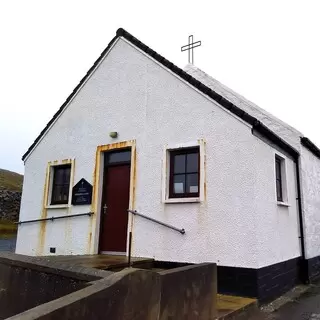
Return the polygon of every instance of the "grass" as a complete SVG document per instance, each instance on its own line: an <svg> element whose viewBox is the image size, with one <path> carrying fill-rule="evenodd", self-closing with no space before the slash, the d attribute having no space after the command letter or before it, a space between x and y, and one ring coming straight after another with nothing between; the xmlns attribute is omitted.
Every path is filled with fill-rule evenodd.
<svg viewBox="0 0 320 320"><path fill-rule="evenodd" d="M17 225L15 224L11 221L4 220L0 220L0 239L9 238L15 235L17 231Z"/></svg>
<svg viewBox="0 0 320 320"><path fill-rule="evenodd" d="M21 191L22 189L23 179L23 175L13 172L8 170L0 169L0 189L14 191Z"/></svg>

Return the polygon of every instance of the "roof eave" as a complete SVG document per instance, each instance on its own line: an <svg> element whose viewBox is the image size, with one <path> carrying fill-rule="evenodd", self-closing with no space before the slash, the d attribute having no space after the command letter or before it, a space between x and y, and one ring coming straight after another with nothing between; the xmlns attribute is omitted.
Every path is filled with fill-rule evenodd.
<svg viewBox="0 0 320 320"><path fill-rule="evenodd" d="M64 109L76 93L83 83L84 83L96 66L103 58L106 53L118 37L123 37L164 66L189 83L197 89L215 101L223 107L247 123L255 127L255 129L272 141L288 152L296 157L298 152L273 132L265 126L257 119L241 109L214 91L168 60L144 44L125 30L123 28L119 28L116 33L116 35L110 42L106 48L81 80L79 83L53 117L39 135L23 156L22 158L23 162L37 144L41 138Z"/></svg>
<svg viewBox="0 0 320 320"><path fill-rule="evenodd" d="M320 150L309 138L305 137L301 137L300 140L302 145L308 149L310 151L318 158L320 159Z"/></svg>

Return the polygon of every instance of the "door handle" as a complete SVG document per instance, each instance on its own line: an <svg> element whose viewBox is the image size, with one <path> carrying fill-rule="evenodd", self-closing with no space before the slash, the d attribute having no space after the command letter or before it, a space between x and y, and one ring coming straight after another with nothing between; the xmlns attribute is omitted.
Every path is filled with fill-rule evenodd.
<svg viewBox="0 0 320 320"><path fill-rule="evenodd" d="M107 212L107 207L106 203L103 207L103 212L106 216Z"/></svg>

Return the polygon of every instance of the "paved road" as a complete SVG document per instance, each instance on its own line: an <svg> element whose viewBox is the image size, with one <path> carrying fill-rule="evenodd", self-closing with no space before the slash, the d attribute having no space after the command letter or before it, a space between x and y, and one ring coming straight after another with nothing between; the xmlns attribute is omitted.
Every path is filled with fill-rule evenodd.
<svg viewBox="0 0 320 320"><path fill-rule="evenodd" d="M316 319L320 320L320 283L313 286L304 294L301 297L294 301L285 305L276 312L269 316L273 316L268 319L280 319L303 320L316 320Z"/></svg>
<svg viewBox="0 0 320 320"><path fill-rule="evenodd" d="M293 301L286 304L277 311L267 314L262 312L257 315L253 316L250 320L320 320L320 282L316 285L311 286L310 290L297 299Z"/></svg>
<svg viewBox="0 0 320 320"><path fill-rule="evenodd" d="M14 252L16 243L16 238L11 238L9 239L0 239L0 251L7 251Z"/></svg>

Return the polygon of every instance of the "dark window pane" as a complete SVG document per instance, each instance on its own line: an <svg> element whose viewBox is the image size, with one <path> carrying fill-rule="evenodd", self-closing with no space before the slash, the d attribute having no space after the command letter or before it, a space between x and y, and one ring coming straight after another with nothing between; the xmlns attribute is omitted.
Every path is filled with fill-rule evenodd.
<svg viewBox="0 0 320 320"><path fill-rule="evenodd" d="M52 197L53 202L61 201L62 200L61 198L61 194L62 186L58 185L54 186L53 193L53 197Z"/></svg>
<svg viewBox="0 0 320 320"><path fill-rule="evenodd" d="M199 153L192 153L187 155L187 172L198 172L198 165Z"/></svg>
<svg viewBox="0 0 320 320"><path fill-rule="evenodd" d="M276 157L275 162L276 180L276 186L277 200L279 201L283 201L282 190L282 183L281 166L281 162L282 160L280 158Z"/></svg>
<svg viewBox="0 0 320 320"><path fill-rule="evenodd" d="M61 192L62 194L62 200L66 201L66 202L68 201L69 191L69 185L64 185L62 188Z"/></svg>
<svg viewBox="0 0 320 320"><path fill-rule="evenodd" d="M280 159L276 159L276 178L279 179L281 178L281 161Z"/></svg>
<svg viewBox="0 0 320 320"><path fill-rule="evenodd" d="M59 167L55 167L54 170L54 178L55 184L62 184L63 182L63 170L58 168Z"/></svg>
<svg viewBox="0 0 320 320"><path fill-rule="evenodd" d="M108 162L111 163L126 162L130 162L131 158L131 151L125 151L121 152L117 152L109 153L108 156Z"/></svg>
<svg viewBox="0 0 320 320"><path fill-rule="evenodd" d="M174 173L185 173L185 165L186 155L182 154L184 155L175 155L174 158Z"/></svg>
<svg viewBox="0 0 320 320"><path fill-rule="evenodd" d="M184 149L175 150L170 152L170 170L169 193L169 197L175 198L192 197L199 196L199 148L188 148Z"/></svg>
<svg viewBox="0 0 320 320"><path fill-rule="evenodd" d="M282 201L282 191L281 182L280 180L276 180L277 197L278 202L279 201Z"/></svg>
<svg viewBox="0 0 320 320"><path fill-rule="evenodd" d="M282 201L282 181L280 179L276 179L276 188L277 196L277 200Z"/></svg>
<svg viewBox="0 0 320 320"><path fill-rule="evenodd" d="M180 174L178 175L174 175L173 188L173 192L176 194L180 194L185 193L185 176L184 174Z"/></svg>
<svg viewBox="0 0 320 320"><path fill-rule="evenodd" d="M70 180L70 167L68 168L63 169L63 183L65 184L69 184Z"/></svg>
<svg viewBox="0 0 320 320"><path fill-rule="evenodd" d="M186 177L186 193L198 193L199 191L198 174L187 174Z"/></svg>
<svg viewBox="0 0 320 320"><path fill-rule="evenodd" d="M70 179L71 165L65 165L63 166L57 166L53 168L54 172L53 182L52 187L52 192L51 203L54 204L67 204L68 202Z"/></svg>

